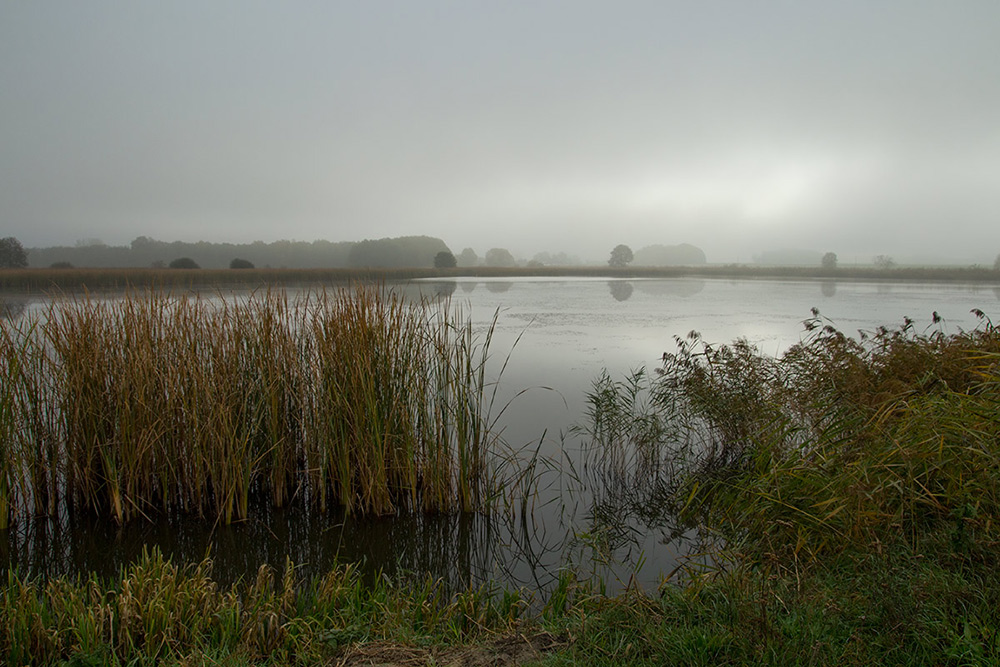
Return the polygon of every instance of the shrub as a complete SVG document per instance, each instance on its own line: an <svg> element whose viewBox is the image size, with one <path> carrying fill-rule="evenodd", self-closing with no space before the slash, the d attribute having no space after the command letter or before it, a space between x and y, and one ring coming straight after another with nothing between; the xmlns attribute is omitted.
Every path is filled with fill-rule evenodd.
<svg viewBox="0 0 1000 667"><path fill-rule="evenodd" d="M194 260L188 257L183 257L172 260L169 264L169 268L174 269L199 269L200 267Z"/></svg>

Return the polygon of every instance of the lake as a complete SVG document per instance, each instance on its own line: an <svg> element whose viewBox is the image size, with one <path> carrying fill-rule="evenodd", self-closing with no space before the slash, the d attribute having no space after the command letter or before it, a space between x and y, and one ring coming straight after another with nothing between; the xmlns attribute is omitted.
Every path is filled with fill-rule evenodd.
<svg viewBox="0 0 1000 667"><path fill-rule="evenodd" d="M418 281L397 287L410 295L448 298L485 332L495 313L499 314L491 347L493 376L500 377L492 412L510 454L523 466L534 462L529 474L508 489L497 513L359 518L300 509L255 508L249 520L225 527L182 515L150 523L138 521L119 527L110 522L84 519L21 521L0 537L0 566L37 574L113 573L153 544L179 562L213 557L216 577L223 582L252 576L263 562L281 568L288 556L306 573L321 573L338 560L361 562L369 575L429 574L457 585L493 580L504 585L544 591L564 567L571 567L614 592L631 583L651 590L686 557L699 557L700 536L657 511L654 488L638 502L596 470L583 438L572 429L585 421L587 393L604 370L617 379L640 367L655 369L664 353L675 350L674 339L698 330L707 342L725 343L744 336L766 353L779 354L803 336L803 323L813 307L847 335L881 326L896 327L909 317L917 330L953 332L977 326L974 307L1000 322L1000 289L992 285L804 280L746 280L679 278L662 280L526 279ZM46 305L38 300L6 309L7 317L20 317Z"/></svg>

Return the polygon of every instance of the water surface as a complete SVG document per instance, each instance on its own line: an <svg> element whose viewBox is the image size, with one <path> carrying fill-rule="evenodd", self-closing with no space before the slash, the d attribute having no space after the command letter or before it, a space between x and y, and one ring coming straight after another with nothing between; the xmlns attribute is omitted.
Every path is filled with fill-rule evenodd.
<svg viewBox="0 0 1000 667"><path fill-rule="evenodd" d="M397 287L415 297L446 298L472 318L482 332L499 312L492 346L492 374L500 379L492 412L509 451L535 463L527 482L507 488L507 500L495 514L359 518L298 508L278 510L262 505L243 523L223 527L197 517L172 517L152 523L134 522L122 527L85 518L19 522L0 539L0 565L35 574L112 574L154 544L179 562L213 557L216 577L225 582L252 576L263 562L281 568L288 556L307 574L320 574L338 560L363 563L368 576L413 573L441 578L457 585L491 580L532 590L546 589L564 566L600 580L612 592L628 584L653 589L681 560L700 549L695 532L677 524L662 509L655 485L641 491L596 469L574 427L584 420L587 392L604 369L617 378L641 367L655 368L664 353L675 349L674 339L697 330L708 342L723 343L744 336L766 353L778 354L805 335L802 325L813 307L848 335L913 319L915 329L951 333L976 327L975 307L1000 322L1000 291L989 285L797 280L744 280L681 278L661 280L526 279L421 281ZM45 307L45 302L21 300L3 311L3 316L16 318Z"/></svg>

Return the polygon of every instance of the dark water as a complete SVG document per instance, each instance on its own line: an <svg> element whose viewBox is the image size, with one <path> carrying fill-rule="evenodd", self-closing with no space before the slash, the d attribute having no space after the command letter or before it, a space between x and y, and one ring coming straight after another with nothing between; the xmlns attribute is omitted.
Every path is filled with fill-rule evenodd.
<svg viewBox="0 0 1000 667"><path fill-rule="evenodd" d="M279 511L262 503L244 523L224 527L196 517L175 517L153 523L133 522L123 527L86 518L19 521L0 538L0 566L38 575L114 574L152 545L180 562L213 558L215 576L223 583L254 575L262 563L281 569L288 557L307 575L321 573L337 562L360 562L367 576L429 575L459 586L491 581L532 590L546 590L566 566L603 583L611 593L628 584L652 589L686 557L697 554L701 547L695 531L678 525L664 510L662 473L611 469L572 428L585 420L587 392L604 369L617 378L639 367L654 368L664 352L674 350L673 338L697 329L708 342L727 342L742 336L775 355L800 339L803 322L815 306L846 334L913 319L918 331L933 326L951 332L975 327L978 321L969 311L977 307L1000 322L1000 293L993 286L809 281L684 279L619 281L581 279L521 280L425 282L399 287L408 293L447 296L485 330L495 311L501 309L491 349L494 375L500 378L492 413L506 443L504 452L528 473L505 488L505 496L492 514L359 518L294 507ZM21 298L2 311L14 319L46 304ZM944 320L932 326L934 311Z"/></svg>

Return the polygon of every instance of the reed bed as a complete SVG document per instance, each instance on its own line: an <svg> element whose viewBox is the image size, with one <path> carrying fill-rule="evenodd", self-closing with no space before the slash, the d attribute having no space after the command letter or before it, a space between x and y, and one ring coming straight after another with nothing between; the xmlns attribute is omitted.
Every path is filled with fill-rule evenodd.
<svg viewBox="0 0 1000 667"><path fill-rule="evenodd" d="M214 286L239 286L245 288L288 285L344 285L358 281L402 281L425 278L457 278L571 277L662 278L693 277L743 279L773 278L790 279L923 281L967 282L1000 285L1000 272L983 267L899 267L888 269L860 266L829 269L820 267L763 266L739 264L653 267L647 266L610 267L603 265L530 267L463 267L451 269L413 268L383 269L378 268L242 269L73 268L67 269L37 268L0 270L0 290L12 292L38 292L90 290L114 290L144 288L163 289L204 288Z"/></svg>
<svg viewBox="0 0 1000 667"><path fill-rule="evenodd" d="M106 301L89 298L56 301L39 317L0 323L0 524L20 515L86 510L121 521L176 512L201 514L227 523L246 518L252 494L263 494L277 507L296 500L324 509L335 504L351 512L442 511L483 509L491 493L497 437L491 430L487 362L492 325L481 338L469 320L446 305L408 302L384 287L313 292L291 301L284 292L261 292L241 301L149 292Z"/></svg>

